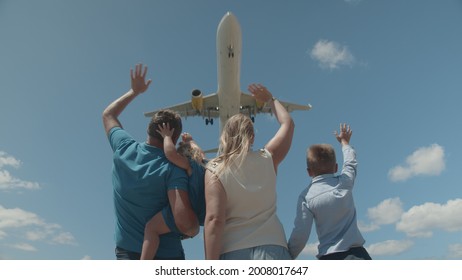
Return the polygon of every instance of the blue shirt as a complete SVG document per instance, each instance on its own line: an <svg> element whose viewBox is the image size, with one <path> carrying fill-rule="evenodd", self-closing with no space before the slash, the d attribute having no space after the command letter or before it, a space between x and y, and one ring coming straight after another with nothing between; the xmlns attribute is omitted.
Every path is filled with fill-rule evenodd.
<svg viewBox="0 0 462 280"><path fill-rule="evenodd" d="M197 217L200 225L203 227L206 213L204 181L205 177L205 167L197 162L189 158L189 163L192 169L192 173L189 178L188 185L188 194L191 206ZM181 238L185 237L178 229L176 225L171 207L169 205L162 210L162 214L165 222L171 231L178 234Z"/></svg>
<svg viewBox="0 0 462 280"><path fill-rule="evenodd" d="M205 215L205 191L204 187L205 171L205 163L202 165L195 161L190 159L189 161L192 168L192 174L189 178L189 196L191 203L191 205L198 218L199 223L202 227L204 225Z"/></svg>
<svg viewBox="0 0 462 280"><path fill-rule="evenodd" d="M115 127L109 131L109 139L113 152L113 171L112 175L115 217L115 240L118 247L134 252L141 252L145 226L146 222L169 203L167 192L176 189L188 191L188 178L186 172L170 163L165 156L163 150L144 143L138 143L126 131L119 127ZM157 258L172 258L184 256L182 245L178 235L172 234L161 235Z"/></svg>
<svg viewBox="0 0 462 280"><path fill-rule="evenodd" d="M300 194L297 205L297 214L294 223L294 227L288 243L289 250L293 258L296 258L303 249L308 241L312 226L314 220L319 241L317 258L327 254L346 251L353 247L357 247L362 246L365 242L358 228L357 223L356 211L352 192L356 175L356 171L357 163L354 149L349 144L342 147L344 162L341 174L337 176L333 174L325 174L317 176L313 178L311 184Z"/></svg>

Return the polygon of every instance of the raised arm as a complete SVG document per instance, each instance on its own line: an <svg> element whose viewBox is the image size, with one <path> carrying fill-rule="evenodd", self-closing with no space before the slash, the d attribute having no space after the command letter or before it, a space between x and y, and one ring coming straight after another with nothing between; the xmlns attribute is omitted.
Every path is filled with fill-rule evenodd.
<svg viewBox="0 0 462 280"><path fill-rule="evenodd" d="M106 134L114 127L122 127L122 126L118 118L119 116L130 102L131 102L140 94L147 90L152 80L145 81L147 70L147 66L145 66L143 70L143 64L137 64L134 72L132 68L130 71L131 81L131 89L126 93L111 103L103 112L102 118Z"/></svg>
<svg viewBox="0 0 462 280"><path fill-rule="evenodd" d="M341 143L342 146L349 145L350 140L352 135L352 131L349 125L345 124L340 124L340 133L339 133L336 131L334 132L335 136L339 143Z"/></svg>
<svg viewBox="0 0 462 280"><path fill-rule="evenodd" d="M199 152L202 159L202 160L206 159L206 157L204 152L202 149L192 137L192 135L186 132L185 132L181 135L183 143L184 142L190 144L192 149Z"/></svg>
<svg viewBox="0 0 462 280"><path fill-rule="evenodd" d="M340 124L340 132L335 131L334 134L336 138L342 146L343 158L343 165L341 175L342 180L344 181L344 185L348 187L353 187L357 171L357 165L356 154L353 148L349 145L352 134L352 131L349 125L345 124Z"/></svg>
<svg viewBox="0 0 462 280"><path fill-rule="evenodd" d="M187 132L183 132L183 134L181 134L181 138L185 143L189 143L190 146L191 144L191 148L194 152L193 151L194 154L193 159L196 161L204 161L206 158L204 151L197 143L192 137L192 135Z"/></svg>
<svg viewBox="0 0 462 280"><path fill-rule="evenodd" d="M163 145L164 152L168 160L177 166L187 171L188 176L191 176L192 172L192 169L188 159L184 156L178 153L176 149L175 145L172 139L172 134L173 136L174 129L170 129L170 125L165 123L158 126L158 130L157 130L164 140Z"/></svg>
<svg viewBox="0 0 462 280"><path fill-rule="evenodd" d="M264 102L270 105L275 116L280 125L280 127L274 136L264 147L272 154L274 167L276 172L279 164L283 161L289 150L291 145L295 126L293 121L290 115L284 107L278 100L273 97L272 93L268 91L266 87L265 87L260 84L251 84L248 88L257 101Z"/></svg>

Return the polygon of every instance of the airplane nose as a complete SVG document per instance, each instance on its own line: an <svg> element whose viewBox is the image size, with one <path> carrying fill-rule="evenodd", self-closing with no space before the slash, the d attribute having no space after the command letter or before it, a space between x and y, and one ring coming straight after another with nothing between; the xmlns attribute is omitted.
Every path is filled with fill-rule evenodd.
<svg viewBox="0 0 462 280"><path fill-rule="evenodd" d="M236 19L236 18L233 13L228 11L224 16L223 18L229 19L228 18L232 19L232 18Z"/></svg>
<svg viewBox="0 0 462 280"><path fill-rule="evenodd" d="M223 17L219 24L218 29L227 29L239 26L238 21L235 15L232 13L228 11Z"/></svg>

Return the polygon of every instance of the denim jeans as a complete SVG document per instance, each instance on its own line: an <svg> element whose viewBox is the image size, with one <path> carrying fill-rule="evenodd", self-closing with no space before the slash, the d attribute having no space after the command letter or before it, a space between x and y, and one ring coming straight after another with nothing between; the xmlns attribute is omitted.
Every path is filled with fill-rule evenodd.
<svg viewBox="0 0 462 280"><path fill-rule="evenodd" d="M116 247L115 250L116 259L119 260L140 260L141 256L141 253L140 253L129 251L119 247ZM182 256L166 258L157 257L157 256L153 259L158 260L184 260L185 258L184 253Z"/></svg>

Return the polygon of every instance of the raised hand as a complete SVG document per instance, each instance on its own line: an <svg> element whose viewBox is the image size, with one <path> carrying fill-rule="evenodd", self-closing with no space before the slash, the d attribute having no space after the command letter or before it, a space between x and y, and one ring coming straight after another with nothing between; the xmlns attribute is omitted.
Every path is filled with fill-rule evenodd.
<svg viewBox="0 0 462 280"><path fill-rule="evenodd" d="M264 103L268 102L272 99L272 95L271 92L268 91L267 88L260 84L252 84L248 86L248 89L257 101Z"/></svg>
<svg viewBox="0 0 462 280"><path fill-rule="evenodd" d="M191 141L193 140L192 135L186 132L184 132L183 134L182 132L181 138L182 136L182 141L186 143Z"/></svg>
<svg viewBox="0 0 462 280"><path fill-rule="evenodd" d="M146 91L152 81L150 78L147 82L145 81L147 70L147 66L145 66L143 70L143 64L138 64L135 66L135 70L131 69L130 68L131 84L131 88L136 94L140 94Z"/></svg>
<svg viewBox="0 0 462 280"><path fill-rule="evenodd" d="M348 145L351 137L352 135L352 131L349 125L345 124L340 124L340 132L339 134L336 130L334 133L337 140L343 145Z"/></svg>
<svg viewBox="0 0 462 280"><path fill-rule="evenodd" d="M170 127L169 123L163 123L161 126L159 123L158 128L157 132L164 138L167 137L172 137L174 130L174 128L170 129Z"/></svg>

